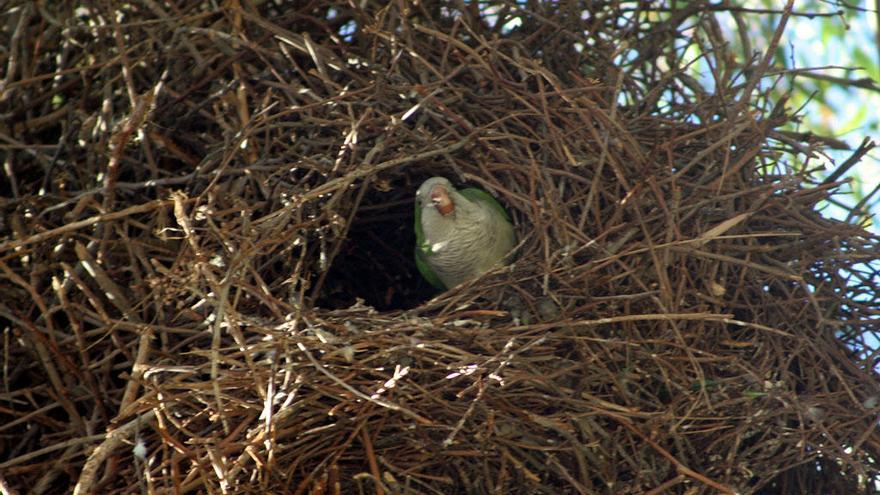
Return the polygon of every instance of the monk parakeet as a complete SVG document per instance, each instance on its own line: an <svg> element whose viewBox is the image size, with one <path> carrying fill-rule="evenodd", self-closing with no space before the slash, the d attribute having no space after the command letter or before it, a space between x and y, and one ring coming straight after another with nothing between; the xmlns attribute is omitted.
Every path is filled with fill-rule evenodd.
<svg viewBox="0 0 880 495"><path fill-rule="evenodd" d="M447 178L433 177L424 182L417 191L415 205L415 228L416 238L415 257L417 267L426 280L439 289L447 289L478 276L502 262L516 244L513 226L507 213L497 200L484 190L473 188L456 190Z"/></svg>

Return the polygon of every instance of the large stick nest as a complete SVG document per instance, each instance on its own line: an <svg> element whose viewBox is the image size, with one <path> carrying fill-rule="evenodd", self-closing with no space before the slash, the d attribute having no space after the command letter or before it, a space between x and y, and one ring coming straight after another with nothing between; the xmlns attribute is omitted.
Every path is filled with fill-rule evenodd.
<svg viewBox="0 0 880 495"><path fill-rule="evenodd" d="M779 130L792 118L773 86L778 79L763 55L737 63L720 34L718 3L708 15L705 2L589 2L575 8L554 2L311 2L227 2L222 10L212 4L19 2L3 25L2 133L5 174L0 268L3 326L0 482L5 490L37 493L236 493L852 493L873 491L880 470L879 395L877 376L880 242L857 226L824 218L816 209L840 184L817 182L811 174L821 143L809 136ZM520 241L514 263L438 296L420 279L413 265L413 191L434 174L491 191L512 214ZM692 67L712 68L697 78Z"/></svg>

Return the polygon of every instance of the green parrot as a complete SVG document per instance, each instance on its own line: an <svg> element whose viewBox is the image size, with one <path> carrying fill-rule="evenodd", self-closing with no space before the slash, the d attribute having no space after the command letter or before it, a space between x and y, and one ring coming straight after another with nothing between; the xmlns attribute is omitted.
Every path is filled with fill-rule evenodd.
<svg viewBox="0 0 880 495"><path fill-rule="evenodd" d="M415 211L415 230L416 236L415 257L417 268L427 281L440 290L448 289L482 274L503 261L516 244L514 229L507 213L497 200L484 190L473 188L456 190L448 179L441 177L432 177L424 182L416 192Z"/></svg>

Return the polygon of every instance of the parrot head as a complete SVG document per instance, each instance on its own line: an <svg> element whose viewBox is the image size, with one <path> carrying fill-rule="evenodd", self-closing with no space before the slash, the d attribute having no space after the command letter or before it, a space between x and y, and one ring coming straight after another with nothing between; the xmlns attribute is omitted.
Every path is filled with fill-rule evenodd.
<svg viewBox="0 0 880 495"><path fill-rule="evenodd" d="M445 217L455 212L455 204L450 196L455 190L448 179L441 177L433 177L422 184L416 194L419 207L423 210L427 208L434 208L441 216Z"/></svg>

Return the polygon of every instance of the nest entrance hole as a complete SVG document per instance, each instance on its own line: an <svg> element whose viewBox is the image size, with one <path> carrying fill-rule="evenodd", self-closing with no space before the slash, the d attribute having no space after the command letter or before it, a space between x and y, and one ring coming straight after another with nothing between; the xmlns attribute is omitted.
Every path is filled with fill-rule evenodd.
<svg viewBox="0 0 880 495"><path fill-rule="evenodd" d="M416 268L413 251L415 243L414 220L414 194L420 183L432 175L415 173L373 180L352 220L340 250L331 263L320 291L315 301L316 306L328 309L343 309L355 304L358 299L380 311L400 310L413 308L437 294L437 290L425 281Z"/></svg>

